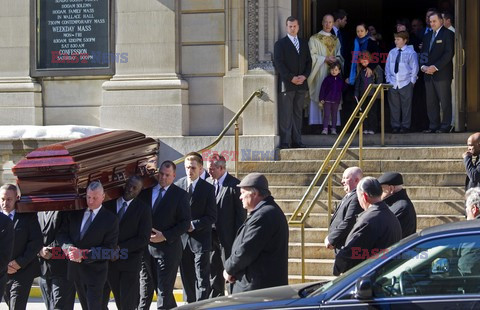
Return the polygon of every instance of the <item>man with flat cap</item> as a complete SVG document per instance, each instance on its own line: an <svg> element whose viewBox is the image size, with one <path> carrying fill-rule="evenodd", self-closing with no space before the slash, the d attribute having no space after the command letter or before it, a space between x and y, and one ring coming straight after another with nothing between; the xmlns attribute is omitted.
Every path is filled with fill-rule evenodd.
<svg viewBox="0 0 480 310"><path fill-rule="evenodd" d="M374 257L378 255L387 248L400 240L402 233L399 221L382 200L382 188L378 180L372 177L366 177L361 180L357 186L357 196L361 206L365 211L360 213L354 226L347 238L345 245L337 254L334 265L334 275L339 275L347 271L370 257Z"/></svg>
<svg viewBox="0 0 480 310"><path fill-rule="evenodd" d="M259 173L250 173L239 184L243 207L247 210L248 216L244 223L239 229L233 244L231 254L225 263L224 278L233 285L232 293L237 293L288 284L288 238L289 234L287 221L283 212L275 202L268 188L268 182L265 176Z"/></svg>
<svg viewBox="0 0 480 310"><path fill-rule="evenodd" d="M382 199L390 208L400 222L402 229L402 239L416 232L417 224L415 208L406 191L403 187L403 178L401 174L397 172L387 172L378 178L378 180L382 187Z"/></svg>

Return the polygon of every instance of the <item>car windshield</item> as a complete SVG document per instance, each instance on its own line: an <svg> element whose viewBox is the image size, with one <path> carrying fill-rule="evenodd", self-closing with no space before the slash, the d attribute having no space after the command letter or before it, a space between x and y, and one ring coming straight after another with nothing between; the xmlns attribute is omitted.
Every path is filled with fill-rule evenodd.
<svg viewBox="0 0 480 310"><path fill-rule="evenodd" d="M359 269L366 265L374 263L377 259L366 259L366 260L344 273L333 280L325 283L319 288L311 293L309 296L316 296L324 292L333 286L340 282L346 277L355 272ZM417 237L419 233L415 233L405 238L388 248L387 251L378 254L376 258L380 258L386 255L396 248L404 244Z"/></svg>

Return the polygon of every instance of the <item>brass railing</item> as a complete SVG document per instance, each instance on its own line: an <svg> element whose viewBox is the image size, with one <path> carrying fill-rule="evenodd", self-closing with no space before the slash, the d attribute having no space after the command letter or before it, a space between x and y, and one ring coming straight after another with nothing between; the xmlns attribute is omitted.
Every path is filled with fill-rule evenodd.
<svg viewBox="0 0 480 310"><path fill-rule="evenodd" d="M381 145L384 146L384 90L390 88L391 84L370 84L367 88L334 144L330 150L297 207L289 219L289 225L295 227L300 227L301 231L301 262L302 282L305 282L305 224L313 208L327 185L328 187L328 208L327 223L330 223L332 200L332 176L338 166L345 155L356 135L359 131L359 166L362 167L363 145L363 123L379 94L381 95ZM359 119L333 164L329 167L330 162L336 152L344 137L356 118ZM324 174L325 176L319 188L305 210L303 210L308 198L313 191L318 182ZM365 109L361 112L361 107L368 97L367 95L375 88L374 93Z"/></svg>
<svg viewBox="0 0 480 310"><path fill-rule="evenodd" d="M228 131L232 125L235 125L235 137L234 141L235 149L235 159L234 163L235 173L236 177L238 177L238 172L239 150L239 132L238 119L250 103L255 97L262 97L264 94L263 90L259 89L251 94L244 104L220 133L217 137L212 143L197 152L201 154L206 151L209 150L218 144ZM185 160L185 156L181 157L173 162L177 165Z"/></svg>

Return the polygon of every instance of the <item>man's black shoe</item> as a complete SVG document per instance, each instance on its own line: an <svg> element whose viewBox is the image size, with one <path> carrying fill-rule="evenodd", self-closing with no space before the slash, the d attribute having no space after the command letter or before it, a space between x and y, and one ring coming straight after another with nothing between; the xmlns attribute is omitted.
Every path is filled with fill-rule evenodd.
<svg viewBox="0 0 480 310"><path fill-rule="evenodd" d="M422 133L434 133L437 131L434 129L427 129L422 131L424 132Z"/></svg>
<svg viewBox="0 0 480 310"><path fill-rule="evenodd" d="M293 145L292 143L292 148L305 148L308 147L304 144L302 143L294 143Z"/></svg>
<svg viewBox="0 0 480 310"><path fill-rule="evenodd" d="M399 133L400 129L399 131L399 128L393 128L392 131L392 133Z"/></svg>
<svg viewBox="0 0 480 310"><path fill-rule="evenodd" d="M279 148L282 149L288 149L289 147L289 145L285 143L281 144L280 144Z"/></svg>
<svg viewBox="0 0 480 310"><path fill-rule="evenodd" d="M409 133L410 131L410 129L408 128L401 128L400 131L400 133Z"/></svg>
<svg viewBox="0 0 480 310"><path fill-rule="evenodd" d="M448 133L450 132L450 128L441 128L437 130L436 129L436 133Z"/></svg>

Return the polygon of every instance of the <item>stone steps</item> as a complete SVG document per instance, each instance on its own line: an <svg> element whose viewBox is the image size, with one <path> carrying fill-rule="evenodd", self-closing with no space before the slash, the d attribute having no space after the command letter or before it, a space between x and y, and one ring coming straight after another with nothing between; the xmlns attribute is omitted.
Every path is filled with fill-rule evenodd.
<svg viewBox="0 0 480 310"><path fill-rule="evenodd" d="M464 199L454 200L446 200L438 201L433 199L431 200L412 200L417 214L420 215L429 215L433 216L449 214L450 215L465 215ZM300 200L294 199L276 199L276 201L285 213L292 213L299 204ZM313 213L326 213L328 209L327 200L319 200L313 209ZM335 206L339 204L341 200L333 200L332 213L333 213ZM311 199L306 202L310 203Z"/></svg>
<svg viewBox="0 0 480 310"><path fill-rule="evenodd" d="M464 188L459 186L455 187L443 187L437 186L433 187L413 186L406 186L405 188L411 200L462 200L464 196ZM285 199L301 199L308 187L306 186L269 186L273 197L280 200ZM333 186L332 190L332 194L335 199L341 200L345 193L342 186ZM326 200L328 195L326 189L321 194L319 198ZM315 187L310 197L313 197L319 187Z"/></svg>
<svg viewBox="0 0 480 310"><path fill-rule="evenodd" d="M453 172L448 174L435 172L429 173L420 173L416 172L402 173L405 185L428 186L464 186L465 182L465 171L460 172ZM300 174L284 173L265 173L270 186L285 186L289 185L306 186L310 185L316 173L304 173ZM333 176L332 181L334 185L340 185L343 171L341 172L336 172ZM374 177L378 177L383 173L379 172L371 172L366 171L365 174ZM322 177L317 184L321 184L325 177ZM240 174L238 178L242 179L246 174Z"/></svg>
<svg viewBox="0 0 480 310"><path fill-rule="evenodd" d="M439 166L444 171L451 173L461 173L465 171L462 159L441 159L434 161L427 159L422 160L397 160L393 161L383 160L363 160L363 170L367 173L381 173L389 171L400 171L403 173L410 172L433 173L439 173ZM290 161L273 161L251 162L239 162L239 171L245 172L254 171L265 173L316 173L322 165L322 160L306 160L300 161L294 160ZM342 171L346 168L358 165L358 160L343 160L338 167L338 171Z"/></svg>

